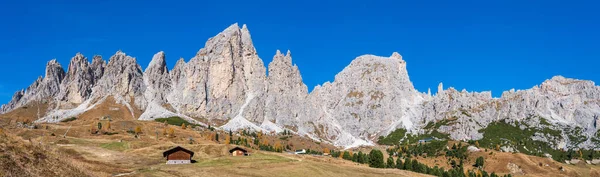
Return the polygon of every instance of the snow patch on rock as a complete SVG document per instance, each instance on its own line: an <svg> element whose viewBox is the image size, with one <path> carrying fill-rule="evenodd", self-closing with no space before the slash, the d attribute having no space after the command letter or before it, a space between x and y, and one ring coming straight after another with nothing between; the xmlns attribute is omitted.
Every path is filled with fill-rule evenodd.
<svg viewBox="0 0 600 177"><path fill-rule="evenodd" d="M250 129L256 131L260 131L267 132L266 130L260 127L249 121L245 118L243 117L243 113L245 109L252 100L253 98L254 100L254 95L251 93L249 93L246 98L245 102L241 107L237 115L226 124L220 127L222 129L228 131L235 131L241 129Z"/></svg>

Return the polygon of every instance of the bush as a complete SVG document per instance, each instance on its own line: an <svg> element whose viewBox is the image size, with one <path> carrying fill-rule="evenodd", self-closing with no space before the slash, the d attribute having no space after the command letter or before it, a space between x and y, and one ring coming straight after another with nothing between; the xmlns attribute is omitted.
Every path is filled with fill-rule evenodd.
<svg viewBox="0 0 600 177"><path fill-rule="evenodd" d="M61 121L62 122L69 122L73 121L77 119L76 117L70 117L72 118L68 118Z"/></svg>

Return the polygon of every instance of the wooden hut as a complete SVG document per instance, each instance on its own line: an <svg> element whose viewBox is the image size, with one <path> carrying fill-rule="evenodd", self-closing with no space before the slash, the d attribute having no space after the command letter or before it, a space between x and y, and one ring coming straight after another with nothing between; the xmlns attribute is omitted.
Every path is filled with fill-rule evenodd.
<svg viewBox="0 0 600 177"><path fill-rule="evenodd" d="M195 153L191 151L179 146L176 147L171 149L164 152L163 153L163 157L166 157L167 159L166 165L167 164L187 164L191 163L191 158L192 158L194 154Z"/></svg>
<svg viewBox="0 0 600 177"><path fill-rule="evenodd" d="M233 156L247 156L249 155L247 151L247 150L244 149L239 147L236 147L232 149L228 152Z"/></svg>

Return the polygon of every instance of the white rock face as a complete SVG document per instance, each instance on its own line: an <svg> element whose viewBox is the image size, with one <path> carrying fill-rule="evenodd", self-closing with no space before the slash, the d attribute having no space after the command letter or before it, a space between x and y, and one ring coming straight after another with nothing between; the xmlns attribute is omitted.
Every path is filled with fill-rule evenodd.
<svg viewBox="0 0 600 177"><path fill-rule="evenodd" d="M299 121L300 116L304 110L296 107L307 105L305 101L308 94L307 87L303 82L298 67L292 64L291 52L289 50L285 56L278 49L276 54L268 67L269 69L269 75L267 78L267 84L266 101L264 106L265 112L265 119L270 122L274 122L280 125L297 128L296 126Z"/></svg>
<svg viewBox="0 0 600 177"><path fill-rule="evenodd" d="M136 59L118 50L110 59L104 70L103 76L100 79L97 84L93 89L91 99L96 99L103 98L107 96L113 96L118 102L127 106L132 115L134 115L134 106L142 110L146 108L147 103L144 94L147 87L144 83L143 78L143 73L141 67L137 64Z"/></svg>
<svg viewBox="0 0 600 177"><path fill-rule="evenodd" d="M408 75L407 66L401 55L395 52L389 57L369 55L359 56L335 77L334 81L318 86L309 94L303 81L298 67L294 65L289 50L285 55L277 51L268 67L268 76L263 62L258 56L247 27L234 24L209 40L187 64L184 59L179 59L172 70L168 70L164 51L156 54L144 72L134 58L120 51L111 57L108 64L99 56L94 56L91 64L81 53L72 58L67 74L55 59L47 63L45 78L40 77L26 89L17 91L9 103L2 106L1 114L32 103L46 103L53 105L39 121L56 122L67 116L76 116L92 108L103 101L107 96L112 96L129 108L133 116L142 120L150 120L161 117L177 116L201 124L197 119L207 123L224 122L222 129L231 130L246 128L258 131L277 132L287 129L318 141L328 142L337 146L354 147L373 144L377 137L388 134L399 128L405 129L414 134L426 133L425 126L430 123L445 120L453 123L440 126L437 130L457 140L477 140L484 136L478 131L501 119L509 123L520 122L536 128L548 128L561 131L560 137L551 137L537 132L531 139L547 142L556 148L598 148L600 144L592 139L598 131L600 111L600 87L591 82L556 76L530 89L504 92L501 98L492 98L491 92L475 92L459 91L451 87L444 90L444 85L440 83L436 94L432 95L431 90L421 93L415 89ZM568 138L573 132L586 138L583 142ZM143 114L134 116L134 109L140 110Z"/></svg>
<svg viewBox="0 0 600 177"><path fill-rule="evenodd" d="M85 100L91 95L92 89L96 82L95 78L94 73L87 58L82 55L81 53L77 53L75 57L73 57L69 65L67 73L63 81L60 86L60 91L58 97L61 101L65 101L76 104L80 104Z"/></svg>
<svg viewBox="0 0 600 177"><path fill-rule="evenodd" d="M24 91L22 90L15 93L12 100L7 104L2 106L2 112L6 112L26 105L32 102L41 103L46 103L54 101L54 97L60 92L60 87L61 83L65 76L65 72L61 65L54 59L49 61L46 66L45 77L40 77Z"/></svg>
<svg viewBox="0 0 600 177"><path fill-rule="evenodd" d="M167 104L167 94L172 91L171 86L171 80L168 68L166 63L165 56L164 52L161 51L155 55L146 69L143 76L144 82L146 86L146 90L144 94L145 97L148 102L152 102L160 104Z"/></svg>

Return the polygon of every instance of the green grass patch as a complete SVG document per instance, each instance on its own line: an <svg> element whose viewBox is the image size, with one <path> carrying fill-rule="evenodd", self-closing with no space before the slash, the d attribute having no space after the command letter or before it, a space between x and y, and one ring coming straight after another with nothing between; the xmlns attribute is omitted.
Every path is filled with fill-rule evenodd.
<svg viewBox="0 0 600 177"><path fill-rule="evenodd" d="M404 129L398 129L394 131L387 136L380 136L378 142L378 144L387 145L395 145L400 144L400 140L404 138L406 134L407 131Z"/></svg>
<svg viewBox="0 0 600 177"><path fill-rule="evenodd" d="M434 130L434 129L436 130L440 128L442 126L448 125L453 121L455 120L446 119L442 119L444 120L441 120L437 122L430 122L423 128L426 130Z"/></svg>
<svg viewBox="0 0 600 177"><path fill-rule="evenodd" d="M209 167L230 166L243 165L254 164L252 165L259 164L279 163L286 162L293 162L294 160L280 156L267 154L258 153L256 154L251 154L250 156L236 157L230 157L232 156L218 158L208 159L202 159L198 161L194 164L201 167Z"/></svg>
<svg viewBox="0 0 600 177"><path fill-rule="evenodd" d="M190 125L194 126L198 126L199 125L189 123L189 122L179 117L171 117L167 118L158 118L154 120L157 122L159 122L164 123L166 120L167 124L178 126L182 126L180 125L184 124L187 126Z"/></svg>
<svg viewBox="0 0 600 177"><path fill-rule="evenodd" d="M113 142L109 143L104 143L100 145L100 147L105 149L117 151L124 151L128 149L128 144L124 142Z"/></svg>
<svg viewBox="0 0 600 177"><path fill-rule="evenodd" d="M423 140L428 138L445 140L443 139L449 139L449 135L440 132L435 129L428 132L429 133L421 134L417 135L407 134L407 130L403 129L398 129L391 133L387 136L380 136L378 142L378 144L385 145L390 145L411 144L416 143L420 140Z"/></svg>

